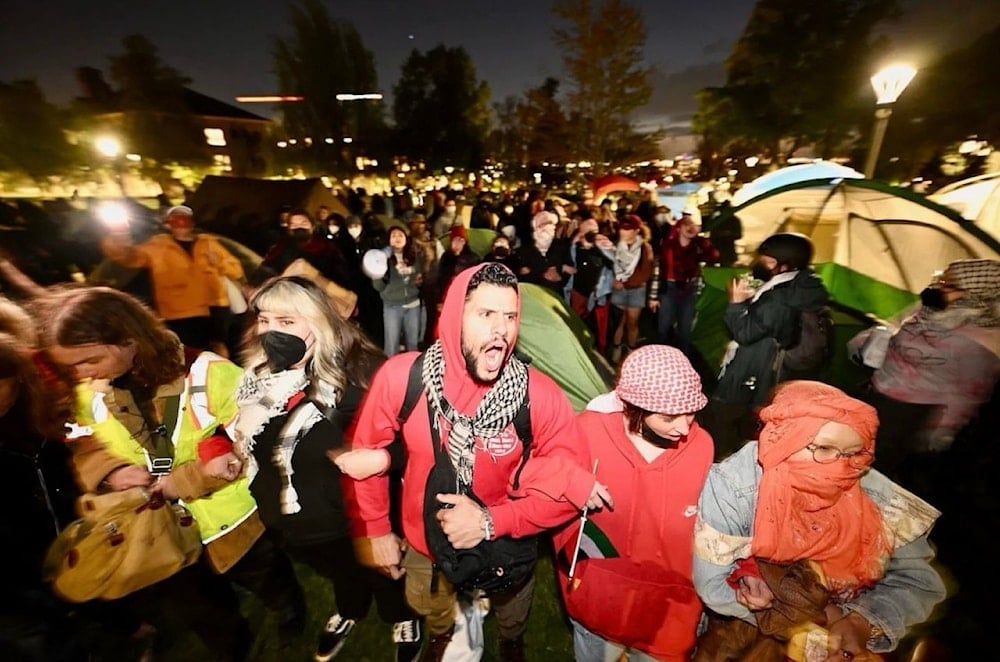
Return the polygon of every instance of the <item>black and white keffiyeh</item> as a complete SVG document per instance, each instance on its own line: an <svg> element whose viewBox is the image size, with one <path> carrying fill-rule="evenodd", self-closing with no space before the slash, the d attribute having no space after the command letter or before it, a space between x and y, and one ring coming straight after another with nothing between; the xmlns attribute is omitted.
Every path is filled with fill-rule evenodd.
<svg viewBox="0 0 1000 662"><path fill-rule="evenodd" d="M309 389L310 383L304 369L294 369L272 374L257 375L251 369L245 372L237 389L236 397L239 408L239 416L235 426L235 450L245 460L248 481L252 482L258 470L253 451L256 439L270 420L285 413L290 398L299 392ZM272 452L272 460L281 477L280 507L283 514L295 514L301 510L293 480L292 458L299 441L324 415L311 399L303 402L293 410L280 431ZM336 402L336 389L321 382L317 391L322 402Z"/></svg>
<svg viewBox="0 0 1000 662"><path fill-rule="evenodd" d="M448 453L457 475L459 491L463 492L472 485L475 437L488 438L497 436L512 423L525 396L528 382L527 365L513 354L507 361L498 379L481 401L474 416L470 417L459 412L445 399L443 384L445 361L441 343L437 340L425 353L422 376L422 380L433 410L439 414L433 418L432 425L439 426L439 417L443 417L451 426L448 436Z"/></svg>

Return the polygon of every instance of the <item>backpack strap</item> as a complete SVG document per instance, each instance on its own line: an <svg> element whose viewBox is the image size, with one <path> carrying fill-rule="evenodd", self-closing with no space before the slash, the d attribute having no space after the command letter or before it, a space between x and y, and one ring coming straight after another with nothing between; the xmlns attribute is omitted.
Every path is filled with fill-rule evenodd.
<svg viewBox="0 0 1000 662"><path fill-rule="evenodd" d="M416 403L423 391L422 376L422 371L424 360L424 353L422 353L416 358L409 371L408 380L403 403L397 415L397 422L400 427L408 420Z"/></svg>

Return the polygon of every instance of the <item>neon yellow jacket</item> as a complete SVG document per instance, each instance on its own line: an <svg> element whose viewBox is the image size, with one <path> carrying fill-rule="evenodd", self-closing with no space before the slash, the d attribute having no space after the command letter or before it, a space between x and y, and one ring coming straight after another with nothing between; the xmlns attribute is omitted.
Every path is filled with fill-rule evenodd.
<svg viewBox="0 0 1000 662"><path fill-rule="evenodd" d="M155 399L164 399L179 392L177 423L173 431L174 461L170 476L183 479L177 483L191 485L201 481L189 479L199 474L197 448L199 442L213 435L218 426L231 427L238 413L234 394L243 369L212 352L202 352L191 366L180 390L177 384L166 385L157 390ZM126 427L113 413L118 407L109 407L107 400L114 399L118 393L96 389L89 381L77 385L76 423L80 430L88 430L111 458L103 462L102 477L107 475L108 469L127 464L147 465L145 451ZM207 486L194 494L184 495L192 489L180 489L184 503L198 523L203 543L208 544L234 530L244 521L254 515L257 507L244 476L235 481Z"/></svg>

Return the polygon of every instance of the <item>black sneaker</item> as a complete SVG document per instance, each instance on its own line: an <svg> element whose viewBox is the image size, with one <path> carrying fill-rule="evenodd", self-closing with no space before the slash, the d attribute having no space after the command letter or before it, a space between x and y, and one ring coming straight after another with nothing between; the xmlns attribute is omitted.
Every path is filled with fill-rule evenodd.
<svg viewBox="0 0 1000 662"><path fill-rule="evenodd" d="M422 644L420 620L415 619L394 623L392 631L392 639L396 646L395 662L415 662L418 658Z"/></svg>
<svg viewBox="0 0 1000 662"><path fill-rule="evenodd" d="M356 624L355 619L346 619L337 614L335 614L329 618L324 631L320 636L314 657L317 662L325 662L336 656L340 651L345 643L348 636Z"/></svg>

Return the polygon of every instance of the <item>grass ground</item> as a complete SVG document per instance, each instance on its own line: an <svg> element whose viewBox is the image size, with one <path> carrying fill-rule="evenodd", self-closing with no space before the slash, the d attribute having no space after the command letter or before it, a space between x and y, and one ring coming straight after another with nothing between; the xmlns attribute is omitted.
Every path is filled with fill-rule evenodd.
<svg viewBox="0 0 1000 662"><path fill-rule="evenodd" d="M305 590L308 610L308 621L303 635L286 647L280 648L275 620L270 611L250 593L241 595L241 610L250 622L254 637L249 659L255 662L298 662L312 659L316 638L328 618L335 610L332 586L306 566L296 565L296 571ZM563 611L548 546L542 543L543 552L536 570L536 584L526 641L528 660L559 662L573 660L571 631ZM393 662L395 648L391 640L391 625L382 622L373 607L368 616L357 625L337 659L353 662ZM184 631L168 618L158 625L156 662L213 662L195 635ZM106 646L91 662L114 662L138 659L137 646ZM504 662L498 657L495 618L487 616L484 626L486 647L483 662Z"/></svg>

